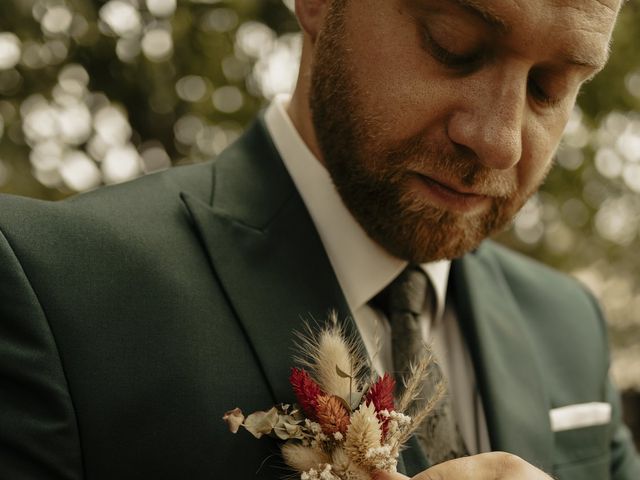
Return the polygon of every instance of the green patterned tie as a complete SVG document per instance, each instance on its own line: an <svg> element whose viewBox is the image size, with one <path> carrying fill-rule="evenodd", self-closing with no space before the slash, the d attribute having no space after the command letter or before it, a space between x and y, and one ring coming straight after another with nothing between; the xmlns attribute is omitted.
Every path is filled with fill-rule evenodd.
<svg viewBox="0 0 640 480"><path fill-rule="evenodd" d="M429 295L432 288L425 272L419 266L409 265L378 297L377 302L386 314L392 328L392 350L398 397L404 388L403 378L409 373L411 364L415 364L421 356L432 355L434 359L429 365L429 374L424 387L424 394L426 398L431 395L439 381L444 377L431 348L423 341L420 317L425 311L432 316L433 295ZM450 399L447 394L441 401L431 416L426 419L416 435L430 460L434 464L467 455L468 453L454 418Z"/></svg>

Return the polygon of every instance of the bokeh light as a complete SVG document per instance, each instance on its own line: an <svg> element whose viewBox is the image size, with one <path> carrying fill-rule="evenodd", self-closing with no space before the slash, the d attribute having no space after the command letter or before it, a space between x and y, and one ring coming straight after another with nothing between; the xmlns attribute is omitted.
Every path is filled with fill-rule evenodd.
<svg viewBox="0 0 640 480"><path fill-rule="evenodd" d="M177 7L177 0L146 0L146 6L150 13L157 17L168 17L172 16L175 12Z"/></svg>
<svg viewBox="0 0 640 480"><path fill-rule="evenodd" d="M163 28L153 28L144 33L141 43L141 49L145 56L150 60L160 62L168 60L173 52L173 42L171 32Z"/></svg>
<svg viewBox="0 0 640 480"><path fill-rule="evenodd" d="M20 60L21 57L22 47L20 39L14 34L10 32L2 32L0 35L0 70L7 70L16 66Z"/></svg>
<svg viewBox="0 0 640 480"><path fill-rule="evenodd" d="M111 32L116 35L122 37L130 37L138 35L142 29L142 20L139 11L131 4L122 0L111 0L100 8L100 18L104 23L100 26L107 27L103 30L107 33Z"/></svg>

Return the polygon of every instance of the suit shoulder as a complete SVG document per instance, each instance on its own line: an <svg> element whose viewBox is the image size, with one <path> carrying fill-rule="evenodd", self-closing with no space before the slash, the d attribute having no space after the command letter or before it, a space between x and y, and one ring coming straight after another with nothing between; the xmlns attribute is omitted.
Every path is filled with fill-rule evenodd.
<svg viewBox="0 0 640 480"><path fill-rule="evenodd" d="M168 213L172 206L180 204L179 193L184 190L206 201L211 194L212 182L212 167L210 163L179 167L175 167L165 171L145 176L126 183L104 187L57 202L45 201L10 195L0 195L0 229L9 231L27 228L39 228L47 224L51 225L57 222L59 227L63 227L68 223L74 224L106 222L118 223L140 217L151 217Z"/></svg>
<svg viewBox="0 0 640 480"><path fill-rule="evenodd" d="M563 324L568 328L578 327L585 328L589 323L593 331L604 334L603 314L597 301L587 287L566 273L558 271L542 263L491 241L484 243L474 256L493 272L495 277L503 279L512 294L525 311L538 312L540 318L546 318L550 321L560 320L556 327L561 329Z"/></svg>
<svg viewBox="0 0 640 480"><path fill-rule="evenodd" d="M564 392L564 386L576 378L585 378L579 389L581 398L586 399L595 391L602 387L607 372L609 351L606 323L600 307L593 295L580 282L566 274L555 270L532 259L491 242L487 242L473 255L481 262L482 268L491 270L490 278L501 286L505 302L509 302L519 312L524 330L538 353L538 361L547 378L547 382L556 386L553 390L558 395L552 399L553 404L561 405L573 402L577 403L576 398L565 398L558 392Z"/></svg>
<svg viewBox="0 0 640 480"><path fill-rule="evenodd" d="M20 258L40 259L43 265L58 257L62 264L66 259L110 252L135 251L137 255L139 249L158 249L160 245L180 242L188 228L188 216L180 197L180 192L185 191L208 202L211 191L212 168L210 164L200 164L191 166L174 168L161 173L153 174L123 184L105 187L58 202L52 202L5 195L0 197L0 230Z"/></svg>
<svg viewBox="0 0 640 480"><path fill-rule="evenodd" d="M534 328L542 328L564 338L570 337L595 340L600 347L606 344L607 338L605 319L600 306L592 293L580 282L567 274L556 270L524 255L492 242L485 242L474 255L488 268L492 270L494 278L502 280L522 311L533 319L530 324Z"/></svg>
<svg viewBox="0 0 640 480"><path fill-rule="evenodd" d="M186 191L207 201L212 189L212 162L176 167L157 173L144 176L132 181L112 186L103 187L90 192L69 198L62 203L71 205L77 209L105 210L110 211L115 207L125 208L130 211L134 209L149 210L166 201L175 202L179 200L179 192Z"/></svg>
<svg viewBox="0 0 640 480"><path fill-rule="evenodd" d="M488 267L499 272L508 282L512 288L526 288L530 293L541 292L547 295L550 290L563 294L570 292L584 294L586 288L574 278L567 274L554 269L532 258L491 241L485 241L474 255Z"/></svg>

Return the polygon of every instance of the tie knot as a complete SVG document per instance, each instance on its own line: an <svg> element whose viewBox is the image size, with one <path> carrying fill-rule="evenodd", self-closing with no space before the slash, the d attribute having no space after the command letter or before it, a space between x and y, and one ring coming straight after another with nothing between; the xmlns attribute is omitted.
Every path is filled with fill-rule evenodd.
<svg viewBox="0 0 640 480"><path fill-rule="evenodd" d="M383 297L382 301L386 307L385 309L387 313L394 312L409 312L415 315L420 315L424 308L427 297L428 281L427 275L419 266L413 265L409 265L383 292Z"/></svg>

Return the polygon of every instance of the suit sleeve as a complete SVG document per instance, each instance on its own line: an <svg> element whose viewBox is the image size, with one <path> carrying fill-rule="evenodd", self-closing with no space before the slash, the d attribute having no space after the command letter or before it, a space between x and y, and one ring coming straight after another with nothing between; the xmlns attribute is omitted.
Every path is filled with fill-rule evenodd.
<svg viewBox="0 0 640 480"><path fill-rule="evenodd" d="M612 407L612 421L613 429L611 443L611 476L612 480L635 480L640 479L640 459L636 451L630 431L622 422L620 401L618 393L616 389L610 381L608 387L608 399Z"/></svg>
<svg viewBox="0 0 640 480"><path fill-rule="evenodd" d="M0 477L15 480L31 479L74 480L82 478L82 458L77 423L71 398L56 344L44 311L25 273L6 236L0 230Z"/></svg>
<svg viewBox="0 0 640 480"><path fill-rule="evenodd" d="M609 377L606 384L606 399L612 407L610 457L611 459L610 470L612 480L636 480L640 479L640 457L637 452L635 446L631 433L623 421L620 397L619 392ZM585 290L592 304L600 317L604 337L607 338L607 328L603 313L599 303L589 291Z"/></svg>

